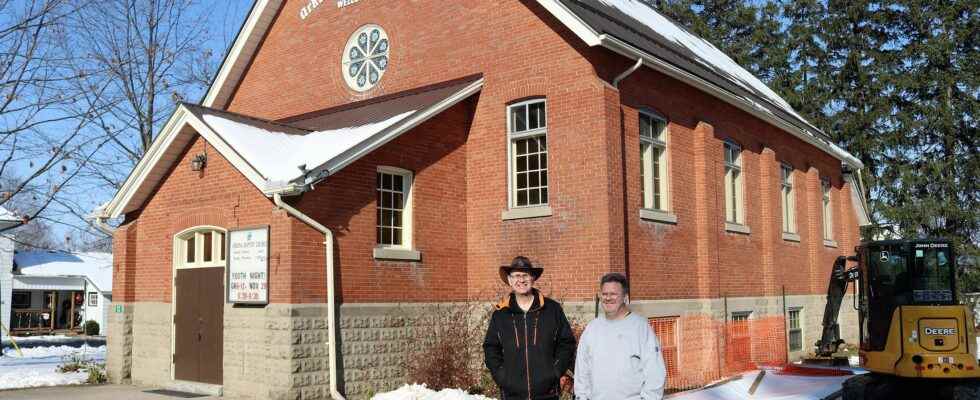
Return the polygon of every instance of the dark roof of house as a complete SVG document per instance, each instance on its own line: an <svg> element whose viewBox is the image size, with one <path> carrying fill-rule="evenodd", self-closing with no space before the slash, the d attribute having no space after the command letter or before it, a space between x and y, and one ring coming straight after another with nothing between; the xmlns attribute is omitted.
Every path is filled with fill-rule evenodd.
<svg viewBox="0 0 980 400"><path fill-rule="evenodd" d="M659 29L631 15L625 13L610 2L598 0L558 0L587 25L597 33L610 35L691 74L711 83L736 96L757 104L781 119L805 130L817 133L824 139L829 139L826 135L796 113L784 100L773 93L765 93L761 81L751 82L743 76L738 76L738 72L724 66L718 65L717 60L706 59L703 54L662 34ZM692 36L697 37L680 25L661 14L666 23L673 23L672 29L680 29ZM657 11L652 6L642 3L653 10Z"/></svg>
<svg viewBox="0 0 980 400"><path fill-rule="evenodd" d="M392 94L303 114L282 119L277 122L294 127L314 131L327 130L360 125L389 118L413 110L423 110L447 98L447 97L482 78L482 73L412 89Z"/></svg>

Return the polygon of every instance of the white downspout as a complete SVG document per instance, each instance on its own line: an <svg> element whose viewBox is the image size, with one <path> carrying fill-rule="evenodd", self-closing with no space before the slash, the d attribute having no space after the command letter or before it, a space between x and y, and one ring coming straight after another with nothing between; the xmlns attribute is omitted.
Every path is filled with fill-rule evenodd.
<svg viewBox="0 0 980 400"><path fill-rule="evenodd" d="M630 75L638 69L643 65L643 58L638 56L635 64L615 78L612 83L612 86L618 89L618 86L621 81Z"/></svg>
<svg viewBox="0 0 980 400"><path fill-rule="evenodd" d="M284 210L290 215L296 218L323 233L325 237L324 242L325 248L327 283L328 323L328 327L330 338L328 342L328 346L330 370L330 391L331 395L334 400L345 400L344 396L340 394L337 388L337 371L336 340L339 336L336 330L335 315L334 263L333 258L333 234L330 229L282 201L280 192L276 192L273 196L274 203L279 208Z"/></svg>

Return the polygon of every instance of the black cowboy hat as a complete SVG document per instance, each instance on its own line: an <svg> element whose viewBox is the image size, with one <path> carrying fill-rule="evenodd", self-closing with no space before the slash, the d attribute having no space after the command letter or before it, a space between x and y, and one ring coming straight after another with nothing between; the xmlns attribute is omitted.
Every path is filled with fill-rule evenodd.
<svg viewBox="0 0 980 400"><path fill-rule="evenodd" d="M510 265L502 265L499 270L500 278L505 284L509 284L508 280L508 276L511 272L520 271L528 273L536 280L543 274L543 268L539 267L534 267L529 259L523 256L517 256L512 261Z"/></svg>

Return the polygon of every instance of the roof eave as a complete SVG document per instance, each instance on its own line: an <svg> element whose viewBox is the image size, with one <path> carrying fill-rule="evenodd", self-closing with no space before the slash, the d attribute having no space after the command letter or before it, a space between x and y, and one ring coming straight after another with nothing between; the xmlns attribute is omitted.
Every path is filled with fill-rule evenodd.
<svg viewBox="0 0 980 400"><path fill-rule="evenodd" d="M538 0L539 5L543 7L561 22L589 46L595 46L599 45L601 41L598 33L593 29L578 16L559 1L555 0Z"/></svg>
<svg viewBox="0 0 980 400"><path fill-rule="evenodd" d="M159 175L148 182L157 166L174 142L181 134L185 126L189 126L223 156L252 183L264 193L266 192L266 180L226 142L205 123L199 119L183 105L178 105L171 117L157 136L111 200L94 211L100 218L116 218L125 213L138 209L144 201L134 202L134 198L139 191L148 184L156 186L164 175Z"/></svg>
<svg viewBox="0 0 980 400"><path fill-rule="evenodd" d="M408 131L481 90L485 79L481 77L444 99L412 114L401 121L375 134L370 138L340 154L321 165L312 169L305 175L294 181L298 187L308 190L312 188L312 184L324 179L365 155L384 145ZM281 193L287 195L290 193Z"/></svg>
<svg viewBox="0 0 980 400"><path fill-rule="evenodd" d="M631 45L613 36L604 34L599 35L600 45L612 51L630 58L642 58L646 66L686 83L767 122L816 147L856 169L863 169L863 163L855 157L832 143L822 140L815 135L784 119L754 104L723 89L718 86Z"/></svg>

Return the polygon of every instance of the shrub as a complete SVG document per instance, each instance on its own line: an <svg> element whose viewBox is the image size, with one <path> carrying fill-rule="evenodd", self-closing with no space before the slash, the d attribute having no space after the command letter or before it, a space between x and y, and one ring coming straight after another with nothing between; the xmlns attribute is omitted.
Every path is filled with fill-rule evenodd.
<svg viewBox="0 0 980 400"><path fill-rule="evenodd" d="M415 318L412 322L414 337L405 358L406 372L410 382L424 383L430 388L437 391L448 388L460 388L471 392L490 393L496 389L494 384L487 387L482 375L483 365L482 343L490 314L490 309L486 303L458 303L454 304L439 304L429 307L423 315Z"/></svg>
<svg viewBox="0 0 980 400"><path fill-rule="evenodd" d="M58 372L64 373L77 372L81 370L90 362L83 354L79 353L72 353L62 357L62 364L58 366Z"/></svg>
<svg viewBox="0 0 980 400"><path fill-rule="evenodd" d="M100 330L99 323L93 320L89 320L84 323L83 328L85 335L93 336L99 334Z"/></svg>
<svg viewBox="0 0 980 400"><path fill-rule="evenodd" d="M107 378L104 364L90 363L87 367L88 377L86 383L93 384L101 384L106 382Z"/></svg>

